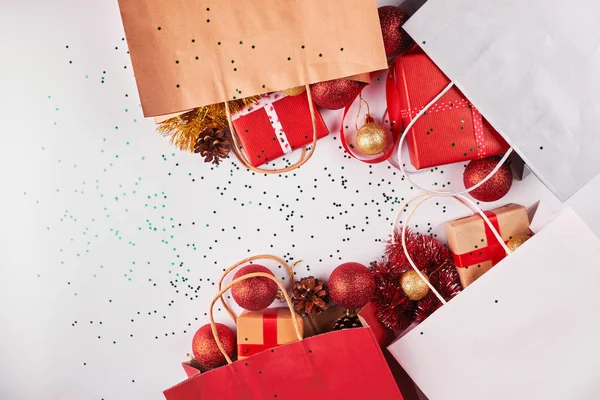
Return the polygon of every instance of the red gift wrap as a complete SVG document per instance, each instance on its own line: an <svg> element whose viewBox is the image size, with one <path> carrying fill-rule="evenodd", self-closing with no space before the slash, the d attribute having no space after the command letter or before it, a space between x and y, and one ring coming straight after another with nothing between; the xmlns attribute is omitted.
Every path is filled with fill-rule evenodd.
<svg viewBox="0 0 600 400"><path fill-rule="evenodd" d="M243 150L251 164L257 167L309 144L313 142L313 126L306 92L296 96L285 96L280 91L262 96L257 104L251 106L236 114L232 118L234 127L240 140ZM315 105L314 111L316 119L317 133L318 139L327 136L329 131Z"/></svg>
<svg viewBox="0 0 600 400"><path fill-rule="evenodd" d="M465 97L459 89L454 86L422 115L413 126L406 138L411 162L416 169L420 169L493 156L505 153L510 147ZM408 52L396 58L394 69L396 83L395 87L388 91L388 105L390 117L393 121L402 121L405 128L417 114L451 82L425 53L416 46Z"/></svg>

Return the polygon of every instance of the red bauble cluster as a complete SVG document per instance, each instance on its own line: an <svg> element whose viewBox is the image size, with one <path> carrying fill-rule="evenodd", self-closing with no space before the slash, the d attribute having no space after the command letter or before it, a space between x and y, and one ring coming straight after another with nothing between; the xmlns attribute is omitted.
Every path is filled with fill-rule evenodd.
<svg viewBox="0 0 600 400"><path fill-rule="evenodd" d="M482 185L470 192L471 197L483 202L491 202L499 200L507 194L512 186L513 180L512 171L506 162L491 178ZM501 159L500 157L490 157L485 159L473 160L468 164L464 172L463 179L465 187L469 188L480 182L489 175Z"/></svg>
<svg viewBox="0 0 600 400"><path fill-rule="evenodd" d="M226 364L226 359L218 347L213 334L212 329L210 324L206 324L199 329L194 335L192 345L192 349L195 359L203 366L210 369L219 367ZM236 349L236 336L232 330L225 325L216 322L216 326L219 338L226 352L230 358L234 357Z"/></svg>
<svg viewBox="0 0 600 400"><path fill-rule="evenodd" d="M231 290L233 298L240 307L250 311L259 311L269 307L276 297L278 289L277 283L270 279L263 277L252 277L233 285ZM265 273L274 276L270 270L262 265L255 264L243 267L233 277L234 280L251 273Z"/></svg>
<svg viewBox="0 0 600 400"><path fill-rule="evenodd" d="M382 6L378 10L386 55L388 57L394 57L398 55L406 48L409 41L409 37L402 27L407 17L406 12L399 7L393 6Z"/></svg>
<svg viewBox="0 0 600 400"><path fill-rule="evenodd" d="M330 276L328 284L330 296L335 303L345 308L352 310L358 310L365 306L372 298L375 288L375 282L373 276L367 267L361 264L352 262L342 264L335 269Z"/></svg>
<svg viewBox="0 0 600 400"><path fill-rule="evenodd" d="M341 109L351 104L358 94L364 84L354 80L346 78L316 83L309 86L314 103L323 108L333 110Z"/></svg>

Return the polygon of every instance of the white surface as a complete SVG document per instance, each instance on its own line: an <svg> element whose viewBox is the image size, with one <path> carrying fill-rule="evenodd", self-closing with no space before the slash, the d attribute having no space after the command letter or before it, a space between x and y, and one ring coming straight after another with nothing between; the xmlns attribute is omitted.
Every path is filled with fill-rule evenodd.
<svg viewBox="0 0 600 400"><path fill-rule="evenodd" d="M565 211L510 256L504 259L489 272L417 327L389 347L392 353L431 400L494 400L567 399L590 400L600 398L600 388L597 383L600 376L600 346L596 340L600 331L600 319L596 310L600 295L596 289L600 281L600 272L597 261L600 256L600 241L571 209Z"/></svg>
<svg viewBox="0 0 600 400"><path fill-rule="evenodd" d="M567 199L600 172L600 136L597 131L600 124L600 76L597 72L600 68L600 3L593 0L566 2L560 0L491 2L483 0L431 0L404 26L414 39L516 150L548 187L562 199Z"/></svg>
<svg viewBox="0 0 600 400"><path fill-rule="evenodd" d="M366 263L380 256L398 200L415 194L392 167L382 164L370 167L343 155L337 133L320 141L313 159L298 171L284 176L258 176L238 168L232 159L215 169L203 163L200 156L179 152L154 132L152 121L142 119L116 1L78 1L72 0L3 2L0 22L3 61L0 65L0 150L0 179L2 183L0 215L0 396L2 400L38 399L85 400L162 399L162 390L185 378L179 363L187 358L194 331L206 322L207 301L217 292L213 284L224 268L249 255L265 253L305 260L297 269L299 278L311 274L324 278L339 264L350 260ZM442 234L444 220L464 215L452 200L443 200L433 201L414 217L417 231ZM497 205L515 201L528 206L543 198L553 210L562 206L533 176L515 184L510 194ZM594 195L600 193L599 179L571 200L578 212L600 233L600 212L594 208ZM437 169L416 178L425 183L439 182L438 187L461 188L462 164ZM325 114L333 133L339 129L339 112ZM384 111L381 102L369 100L376 118ZM229 323L225 312L216 312L218 320Z"/></svg>

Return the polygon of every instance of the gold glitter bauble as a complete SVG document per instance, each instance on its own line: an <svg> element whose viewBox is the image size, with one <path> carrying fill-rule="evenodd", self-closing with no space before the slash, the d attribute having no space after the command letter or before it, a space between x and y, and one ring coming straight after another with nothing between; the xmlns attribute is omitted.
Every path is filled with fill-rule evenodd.
<svg viewBox="0 0 600 400"><path fill-rule="evenodd" d="M296 96L301 94L305 92L306 89L305 86L300 86L291 88L281 91L286 95L289 96Z"/></svg>
<svg viewBox="0 0 600 400"><path fill-rule="evenodd" d="M375 155L381 153L386 149L388 142L388 136L386 130L380 125L373 122L364 124L358 131L356 138L356 143L360 151L368 155Z"/></svg>
<svg viewBox="0 0 600 400"><path fill-rule="evenodd" d="M512 237L507 243L507 247L513 252L529 239L530 239L530 235L519 235Z"/></svg>
<svg viewBox="0 0 600 400"><path fill-rule="evenodd" d="M408 298L411 300L417 301L422 299L429 293L430 289L427 284L423 281L416 271L410 270L404 273L403 273L400 279L400 282L402 289ZM425 279L429 279L424 275Z"/></svg>

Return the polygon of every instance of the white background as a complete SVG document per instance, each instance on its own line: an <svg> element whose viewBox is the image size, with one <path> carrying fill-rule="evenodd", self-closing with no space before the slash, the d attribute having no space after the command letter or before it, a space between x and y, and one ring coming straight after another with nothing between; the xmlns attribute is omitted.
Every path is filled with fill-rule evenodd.
<svg viewBox="0 0 600 400"><path fill-rule="evenodd" d="M341 262L356 261L367 264L381 255L398 200L416 193L387 162L371 167L343 154L338 136L340 113L325 113L332 134L319 142L313 159L299 170L284 176L260 176L247 172L230 159L216 169L203 163L201 156L179 152L155 132L152 121L143 119L116 1L59 0L55 2L2 0L0 24L2 59L0 71L0 399L161 399L163 390L185 378L180 362L186 360L194 331L207 322L207 304L216 292L214 284L224 268L249 255L271 253L291 260L304 259L297 269L298 278L312 274L324 278ZM417 231L443 236L443 221L464 215L449 199L428 204L414 217ZM522 182L515 182L511 193L497 205L514 202L529 206L542 198L554 211L563 207L532 175ZM593 195L600 192L599 178L569 201L596 233L600 233L600 213L594 207ZM428 172L417 179L433 188L462 189L462 163ZM383 112L382 93L376 101L371 90L371 107L377 117ZM219 321L229 323L225 312L216 312Z"/></svg>

